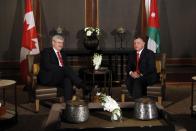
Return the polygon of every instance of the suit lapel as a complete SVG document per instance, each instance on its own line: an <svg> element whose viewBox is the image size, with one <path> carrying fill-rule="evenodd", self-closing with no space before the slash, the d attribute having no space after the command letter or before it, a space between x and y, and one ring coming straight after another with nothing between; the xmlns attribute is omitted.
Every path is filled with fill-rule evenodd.
<svg viewBox="0 0 196 131"><path fill-rule="evenodd" d="M56 54L53 48L51 48L52 60L54 60L54 61L58 66L59 62L58 64L58 59Z"/></svg>
<svg viewBox="0 0 196 131"><path fill-rule="evenodd" d="M144 48L141 53L139 63L139 67L141 67L141 65L145 57L145 54L146 50Z"/></svg>
<svg viewBox="0 0 196 131"><path fill-rule="evenodd" d="M66 65L66 58L65 51L61 50L60 53L61 51L61 55L63 60L63 64Z"/></svg>
<svg viewBox="0 0 196 131"><path fill-rule="evenodd" d="M144 56L145 52L145 49L143 49L140 55L140 63L142 61L145 55Z"/></svg>

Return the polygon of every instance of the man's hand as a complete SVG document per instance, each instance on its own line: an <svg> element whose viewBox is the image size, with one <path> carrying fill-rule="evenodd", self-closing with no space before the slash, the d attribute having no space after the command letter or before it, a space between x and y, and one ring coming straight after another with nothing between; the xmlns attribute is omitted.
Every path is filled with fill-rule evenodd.
<svg viewBox="0 0 196 131"><path fill-rule="evenodd" d="M132 77L135 79L140 77L141 76L138 72L134 71L135 72L131 72L130 75Z"/></svg>

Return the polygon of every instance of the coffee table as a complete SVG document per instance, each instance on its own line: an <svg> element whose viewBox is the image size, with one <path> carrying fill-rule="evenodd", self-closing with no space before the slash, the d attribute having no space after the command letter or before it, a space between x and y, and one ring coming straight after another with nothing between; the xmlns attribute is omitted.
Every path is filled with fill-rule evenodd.
<svg viewBox="0 0 196 131"><path fill-rule="evenodd" d="M61 131L66 130L94 130L121 130L126 131L130 130L137 131L149 131L147 130L154 131L175 131L174 126L170 121L168 116L169 114L163 110L159 108L159 119L152 120L148 121L145 121L134 119L133 114L133 108L132 108L134 104L133 102L127 102L126 104L124 103L120 103L122 109L122 105L123 107L123 120L121 121L112 121L110 120L110 116L111 114L107 112L104 112L102 108L99 108L100 106L96 104L89 103L90 114L89 118L86 122L78 124L75 124L69 123L65 121L64 120L62 116L62 112L65 108L65 104L54 104L51 109L48 117L44 125L46 131L53 130L57 130Z"/></svg>

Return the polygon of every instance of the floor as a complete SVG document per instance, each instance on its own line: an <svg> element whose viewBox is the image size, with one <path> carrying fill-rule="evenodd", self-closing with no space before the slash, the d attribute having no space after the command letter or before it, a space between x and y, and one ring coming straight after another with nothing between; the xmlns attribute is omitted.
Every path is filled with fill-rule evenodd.
<svg viewBox="0 0 196 131"><path fill-rule="evenodd" d="M190 98L191 90L191 83L167 83L166 96L166 97L163 103L164 106L166 111L167 111L171 114L172 118L172 122L176 124L178 129L182 128L182 127L187 129L189 131L196 131L196 119L192 118L190 115L190 106L191 96ZM19 104L18 109L19 116L18 119L18 123L12 126L10 126L5 129L0 128L0 130L11 131L21 130L30 131L42 131L43 129L43 124L47 117L50 109L50 105L41 105L40 111L39 113L35 113L33 112L34 106L34 104L28 102L28 97L27 93L23 91L22 85L18 85L18 100ZM10 91L9 89L6 93L8 97L7 98L8 104L12 105L13 101L11 89ZM116 87L117 92L119 92L117 89ZM180 130L178 131L182 131L184 130ZM0 94L2 93L1 91ZM0 127L2 126L1 124Z"/></svg>

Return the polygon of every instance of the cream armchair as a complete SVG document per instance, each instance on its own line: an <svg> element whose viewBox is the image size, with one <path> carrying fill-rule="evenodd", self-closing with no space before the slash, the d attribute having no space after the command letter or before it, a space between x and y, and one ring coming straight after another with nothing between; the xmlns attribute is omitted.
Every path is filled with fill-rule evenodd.
<svg viewBox="0 0 196 131"><path fill-rule="evenodd" d="M39 54L37 55L28 55L27 58L28 65L28 69L27 84L30 88L29 94L31 98L35 101L35 112L39 112L40 106L39 107L40 103L40 100L44 100L57 98L57 87L50 86L46 86L40 85L37 83L37 76L39 72L39 64L40 56Z"/></svg>
<svg viewBox="0 0 196 131"><path fill-rule="evenodd" d="M157 72L160 78L160 79L161 80L156 83L147 87L147 96L153 97L157 97L159 105L160 104L162 104L162 98L163 100L165 96L166 84L166 54L164 53L162 54L157 54L156 57L156 66Z"/></svg>

